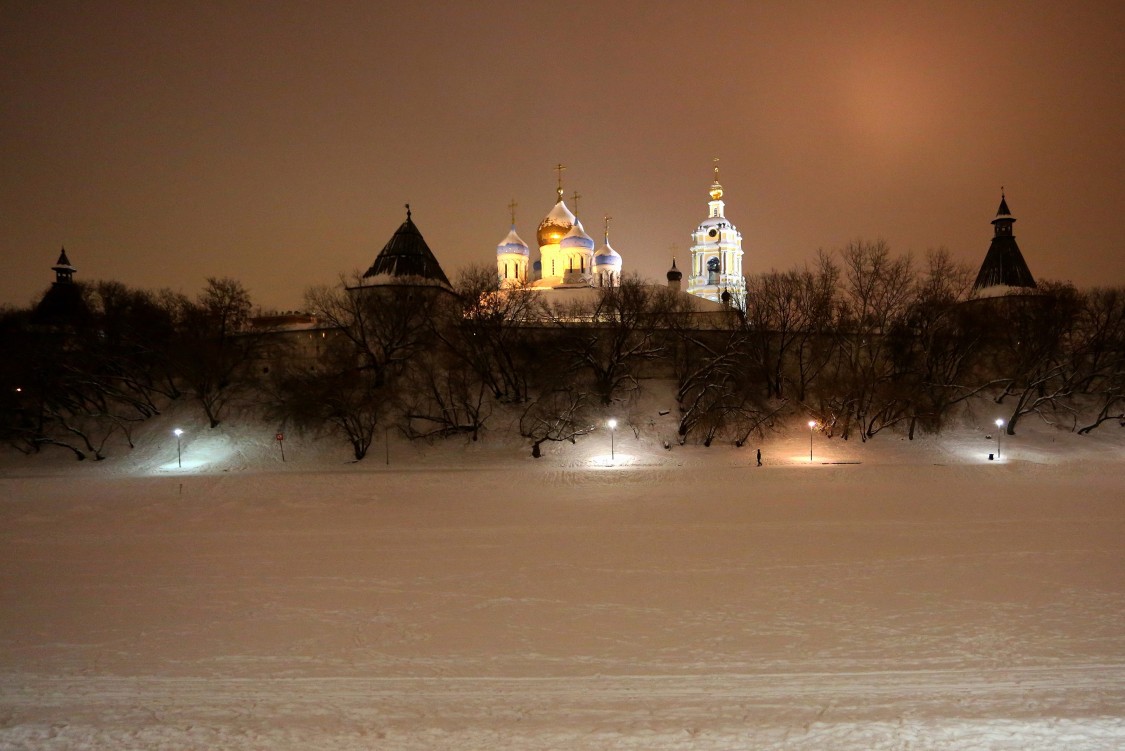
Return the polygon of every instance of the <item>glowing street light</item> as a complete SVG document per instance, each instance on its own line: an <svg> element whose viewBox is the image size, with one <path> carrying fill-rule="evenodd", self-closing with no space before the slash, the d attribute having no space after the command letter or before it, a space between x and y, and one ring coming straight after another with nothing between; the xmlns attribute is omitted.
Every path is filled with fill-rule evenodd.
<svg viewBox="0 0 1125 751"><path fill-rule="evenodd" d="M181 437L183 433L183 430L179 428L175 428L173 432L177 439L177 451L178 467L182 468L182 460L181 441Z"/></svg>
<svg viewBox="0 0 1125 751"><path fill-rule="evenodd" d="M816 421L811 420L807 423L810 429L810 439L809 437L810 444L809 457L811 463L813 460L813 438L814 430L816 426Z"/></svg>
<svg viewBox="0 0 1125 751"><path fill-rule="evenodd" d="M614 434L617 423L616 419L611 418L607 421L607 425L610 431L611 441L611 461L613 461L615 456L614 449Z"/></svg>
<svg viewBox="0 0 1125 751"><path fill-rule="evenodd" d="M995 423L998 429L997 438L997 460L1001 460L1001 450L1002 436L1003 432L1002 427L1004 424L1004 419L996 418Z"/></svg>

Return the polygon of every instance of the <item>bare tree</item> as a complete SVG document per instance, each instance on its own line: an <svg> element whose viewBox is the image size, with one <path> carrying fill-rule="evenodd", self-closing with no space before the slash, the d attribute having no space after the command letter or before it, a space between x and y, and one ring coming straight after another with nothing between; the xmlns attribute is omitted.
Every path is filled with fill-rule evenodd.
<svg viewBox="0 0 1125 751"><path fill-rule="evenodd" d="M1077 347L1084 371L1081 383L1083 391L1097 399L1094 419L1079 430L1079 434L1086 434L1110 419L1125 423L1125 287L1091 289L1082 296L1082 307L1078 324L1079 339Z"/></svg>
<svg viewBox="0 0 1125 751"><path fill-rule="evenodd" d="M577 384L567 384L544 390L529 402L522 414L519 423L521 435L531 440L532 456L539 459L542 454L541 445L545 442L566 442L575 443L577 437L591 433L594 428L594 421L590 413L590 393Z"/></svg>
<svg viewBox="0 0 1125 751"><path fill-rule="evenodd" d="M843 274L838 366L829 384L821 384L831 392L823 403L831 428L839 427L844 438L849 436L853 422L859 426L861 439L866 440L881 430L907 418L908 412L897 381L900 375L891 356L892 338L907 308L913 281L912 259L909 255L893 259L886 243L881 240L872 243L856 241L841 250Z"/></svg>
<svg viewBox="0 0 1125 751"><path fill-rule="evenodd" d="M986 320L980 307L963 301L973 279L971 269L954 261L945 248L927 252L925 271L916 283L905 317L899 320L892 353L904 388L900 392L907 406L909 418L908 436L912 440L918 427L933 432L939 432L946 415L953 406L997 384L983 376L979 360Z"/></svg>
<svg viewBox="0 0 1125 751"><path fill-rule="evenodd" d="M513 285L500 290L495 270L481 266L472 266L459 273L455 289L458 296L445 299L434 319L435 333L454 360L475 372L498 402L522 402L528 398L528 371L533 365L533 357L528 345L527 324L544 318L544 308L540 293L524 285Z"/></svg>
<svg viewBox="0 0 1125 751"><path fill-rule="evenodd" d="M994 299L991 312L998 322L995 328L999 369L1006 381L996 400L997 404L1012 403L1005 431L1014 436L1019 421L1028 414L1037 414L1050 422L1061 409L1073 417L1074 409L1071 398L1083 379L1080 356L1076 358L1075 340L1081 307L1080 295L1071 285L1048 282L1039 284L1038 294Z"/></svg>
<svg viewBox="0 0 1125 751"><path fill-rule="evenodd" d="M597 399L605 406L622 394L635 391L643 364L660 357L666 350L656 331L665 325L670 307L666 289L653 287L633 276L623 279L619 287L599 287L592 305L552 308L551 314L557 329L558 348L568 356L573 369L588 372Z"/></svg>
<svg viewBox="0 0 1125 751"><path fill-rule="evenodd" d="M238 281L227 278L208 278L206 287L194 302L181 295L177 301L177 334L173 357L178 373L202 408L212 429L220 424L226 407L234 400L249 393L255 387L255 374L252 367L261 340L244 334L252 306L250 295Z"/></svg>
<svg viewBox="0 0 1125 751"><path fill-rule="evenodd" d="M357 272L350 281L341 276L339 285L315 287L306 292L306 306L322 323L339 331L352 345L357 365L368 373L375 387L382 387L395 379L416 354L424 350L432 341L433 328L430 317L437 300L447 293L441 288L424 285L395 285L367 286Z"/></svg>

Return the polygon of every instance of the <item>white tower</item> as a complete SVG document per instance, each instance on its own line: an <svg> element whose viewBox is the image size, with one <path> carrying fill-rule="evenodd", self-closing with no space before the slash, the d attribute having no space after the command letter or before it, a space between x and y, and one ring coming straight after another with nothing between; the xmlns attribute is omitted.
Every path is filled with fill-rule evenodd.
<svg viewBox="0 0 1125 751"><path fill-rule="evenodd" d="M515 212L516 204L514 200L508 205L512 215L512 222L510 232L497 246L497 266L499 285L503 288L519 285L528 282L529 247L517 234L515 224Z"/></svg>
<svg viewBox="0 0 1125 751"><path fill-rule="evenodd" d="M611 217L605 216L604 244L595 253L593 258L594 270L594 285L600 287L620 287L622 264L622 258L610 244L609 239L609 224Z"/></svg>
<svg viewBox="0 0 1125 751"><path fill-rule="evenodd" d="M717 302L728 302L738 307L743 307L746 287L742 268L743 254L741 233L724 216L723 190L719 180L718 159L714 167L714 181L710 189L709 215L696 229L692 235L691 260L687 292Z"/></svg>

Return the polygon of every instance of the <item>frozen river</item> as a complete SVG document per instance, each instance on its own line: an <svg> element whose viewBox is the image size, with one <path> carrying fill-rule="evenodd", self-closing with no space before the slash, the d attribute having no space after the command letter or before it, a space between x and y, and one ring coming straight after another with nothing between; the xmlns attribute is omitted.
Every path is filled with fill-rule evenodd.
<svg viewBox="0 0 1125 751"><path fill-rule="evenodd" d="M0 478L0 748L7 749L775 749L1109 749L1125 747L1125 504L1113 464L741 466L629 466L596 468L515 462L490 469L249 472L195 475Z"/></svg>

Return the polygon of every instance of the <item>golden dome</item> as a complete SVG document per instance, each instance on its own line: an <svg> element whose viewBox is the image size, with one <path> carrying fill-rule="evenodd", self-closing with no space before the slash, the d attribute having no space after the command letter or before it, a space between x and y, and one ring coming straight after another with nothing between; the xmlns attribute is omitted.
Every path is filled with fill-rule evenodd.
<svg viewBox="0 0 1125 751"><path fill-rule="evenodd" d="M719 180L719 173L718 158L714 158L714 180L710 189L710 197L715 201L720 200L723 194L723 190Z"/></svg>
<svg viewBox="0 0 1125 751"><path fill-rule="evenodd" d="M541 222L537 231L537 238L539 247L550 245L558 245L575 224L575 218L563 201L559 201L547 216Z"/></svg>

